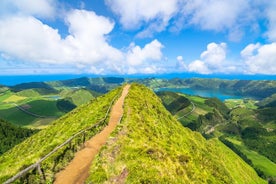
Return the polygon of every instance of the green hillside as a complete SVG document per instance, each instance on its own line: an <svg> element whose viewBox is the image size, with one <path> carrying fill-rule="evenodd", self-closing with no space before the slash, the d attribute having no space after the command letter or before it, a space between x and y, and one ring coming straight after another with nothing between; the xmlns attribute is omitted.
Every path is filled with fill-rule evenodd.
<svg viewBox="0 0 276 184"><path fill-rule="evenodd" d="M29 137L37 131L16 126L5 121L1 119L0 120L0 155L10 149L17 144L21 142L25 139Z"/></svg>
<svg viewBox="0 0 276 184"><path fill-rule="evenodd" d="M65 89L59 94L64 98L66 98L71 100L73 104L75 104L77 106L87 103L90 100L96 97L96 96L100 96L96 93L85 89L79 89L73 90Z"/></svg>
<svg viewBox="0 0 276 184"><path fill-rule="evenodd" d="M128 95L125 101L124 109L125 111L123 120L92 164L91 169L90 176L87 181L89 183L185 183L266 183L257 176L256 172L239 157L217 139L205 140L200 134L183 127L164 107L158 97L150 90L140 85L132 85Z"/></svg>
<svg viewBox="0 0 276 184"><path fill-rule="evenodd" d="M106 181L109 183L116 183L120 182L124 183L265 183L265 181L258 177L255 171L233 152L218 140L216 139L207 140L197 133L185 128L165 109L160 100L152 91L145 87L137 84L133 84L125 101L124 108L124 115L123 119L111 136L108 142L102 149L92 165L90 176L87 181L89 183L102 183ZM35 134L5 153L0 158L0 183L5 181L16 173L37 161L77 132L93 125L103 118L113 99L120 93L122 88L119 88L93 100L88 104L78 107L52 123L46 128ZM43 161L40 166L46 183L52 183L54 179L54 174L61 170L72 159L75 152L80 149L82 142L100 131L104 124L101 124L99 127L79 136L50 157ZM16 183L40 183L41 177L35 168Z"/></svg>
<svg viewBox="0 0 276 184"><path fill-rule="evenodd" d="M167 92L157 93L158 94L166 108L177 118L181 118L178 120L185 126L191 129L199 132L207 138L212 138L216 137L225 140L225 138L240 142L242 146L236 146L226 141L222 141L239 155L257 171L258 175L268 180L273 179L275 183L276 176L270 168L275 165L276 153L275 146L276 146L275 107L258 107L256 104L256 100L244 99L229 99L224 103L217 99L213 98L205 98L177 93ZM174 106L173 108L169 108L165 105L172 100L180 102L182 101L177 99L182 95L191 101L196 106L192 113L192 104L182 109L179 109L180 105ZM175 111L179 111L176 114Z"/></svg>
<svg viewBox="0 0 276 184"><path fill-rule="evenodd" d="M95 99L88 104L80 106L52 123L46 128L40 131L5 153L0 158L0 183L2 183L9 178L21 170L34 163L47 154L70 137L80 131L95 124L105 117L107 111L113 99L119 94L120 94L121 88L117 88L109 93ZM41 167L47 182L52 182L54 174L64 167L73 156L74 152L78 150L84 139L86 140L100 130L103 125L102 123L95 129L93 129L85 134L85 137L81 136L76 139L72 140L71 144L67 145L42 163ZM39 179L34 170L34 173L28 175L23 178L25 180L18 181L18 183L22 183L26 182L31 183L36 183Z"/></svg>

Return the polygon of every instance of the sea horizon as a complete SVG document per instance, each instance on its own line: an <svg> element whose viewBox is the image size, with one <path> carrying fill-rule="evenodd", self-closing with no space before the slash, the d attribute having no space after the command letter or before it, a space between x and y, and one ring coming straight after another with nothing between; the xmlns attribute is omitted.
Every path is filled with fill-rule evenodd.
<svg viewBox="0 0 276 184"><path fill-rule="evenodd" d="M104 75L88 74L46 74L16 75L0 75L0 85L11 86L23 83L36 82L45 82L62 80L66 80L79 78L84 77L93 78L104 77L108 77L131 78L160 78L164 79L181 78L187 79L188 78L215 78L229 80L276 80L276 75L261 75L227 74L210 74L206 75L193 73L169 73L165 74L133 74L129 75L109 74Z"/></svg>

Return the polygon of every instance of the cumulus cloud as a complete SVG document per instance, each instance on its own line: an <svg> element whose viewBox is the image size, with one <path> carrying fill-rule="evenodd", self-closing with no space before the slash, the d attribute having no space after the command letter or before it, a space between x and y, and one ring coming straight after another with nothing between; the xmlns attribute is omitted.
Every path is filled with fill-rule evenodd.
<svg viewBox="0 0 276 184"><path fill-rule="evenodd" d="M201 53L200 58L200 60L196 60L189 64L188 67L188 71L202 73L202 74L206 74L219 72L226 72L227 70L227 68L231 69L232 67L226 67L226 47L227 47L226 43L219 43L221 44L213 43L209 43L207 46L207 50Z"/></svg>
<svg viewBox="0 0 276 184"><path fill-rule="evenodd" d="M162 58L162 54L161 50L163 47L163 45L157 40L153 40L151 43L147 44L146 44L144 48L142 48L139 46L135 46L135 44L133 43L131 44L128 52L126 58L127 62L132 66L140 65L141 64L145 61L152 61L159 60Z"/></svg>
<svg viewBox="0 0 276 184"><path fill-rule="evenodd" d="M114 28L114 22L105 17L96 15L95 12L83 10L72 10L66 14L65 21L68 27L68 35L64 38L61 37L57 29L52 28L35 17L28 15L20 16L18 15L10 16L0 19L0 56L4 61L20 60L26 62L52 64L53 66L62 65L74 66L80 70L85 72L102 73L128 73L133 66L137 67L136 72L149 73L160 70L151 66L153 62L158 61L162 59L162 51L163 46L158 40L154 40L143 47L131 43L129 47L124 51L111 46L108 41L107 36Z"/></svg>
<svg viewBox="0 0 276 184"><path fill-rule="evenodd" d="M89 63L98 62L104 60L111 60L115 61L121 59L122 55L120 51L110 46L107 42L105 36L107 34L113 29L114 23L101 16L97 16L94 12L90 12L83 10L75 10L67 14L66 19L68 23L70 35L69 35L64 39L62 39L57 30L43 23L39 20L31 16L15 16L0 20L0 43L1 41L0 50L5 54L18 59L27 60L36 62L55 63L66 63L70 62Z"/></svg>
<svg viewBox="0 0 276 184"><path fill-rule="evenodd" d="M241 51L241 55L247 67L244 72L255 74L264 74L275 75L276 73L276 43L274 42L270 44L268 44L262 45L258 43L256 44L250 44Z"/></svg>
<svg viewBox="0 0 276 184"><path fill-rule="evenodd" d="M207 45L207 50L202 53L201 56L200 56L203 61L208 64L209 67L214 68L218 68L222 63L225 60L226 56L226 43L222 43L218 44L214 43L211 43Z"/></svg>
<svg viewBox="0 0 276 184"><path fill-rule="evenodd" d="M203 74L208 74L212 73L203 61L197 60L194 61L188 65L188 70L189 72L193 72Z"/></svg>

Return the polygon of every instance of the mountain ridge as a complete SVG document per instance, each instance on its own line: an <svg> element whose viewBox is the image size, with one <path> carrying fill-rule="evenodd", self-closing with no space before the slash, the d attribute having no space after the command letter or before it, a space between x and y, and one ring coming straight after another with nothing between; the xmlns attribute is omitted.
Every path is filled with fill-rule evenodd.
<svg viewBox="0 0 276 184"><path fill-rule="evenodd" d="M93 163L91 167L90 176L87 181L95 183L122 181L129 183L194 183L198 182L203 183L245 183L245 181L251 183L265 183L265 181L258 177L255 171L233 152L216 139L207 140L198 133L183 127L165 108L162 104L160 99L149 89L139 84L132 84L124 105L124 115L122 121L117 127L110 137L107 144L103 147ZM103 117L105 110L110 102L122 89L118 88L105 95L97 98L87 105L82 105L54 122L47 128L29 138L0 157L0 182L4 181L17 172L41 157L43 153L48 152L61 142L92 122L96 122ZM78 150L81 146L77 143L83 140L77 140L69 145L41 165L46 181L53 182L53 175L65 167L74 154L73 150ZM40 177L36 171L33 171L20 180L20 182L39 183ZM34 154L37 148L41 150ZM90 137L95 134L89 134Z"/></svg>
<svg viewBox="0 0 276 184"><path fill-rule="evenodd" d="M90 176L86 182L99 183L110 183L119 181L123 183L209 183L266 183L262 179L257 176L256 172L234 153L219 141L215 139L207 141L198 133L185 128L165 109L160 100L152 91L145 87L137 84L132 84L131 89L125 103L125 114L121 124L118 127L107 144L101 151L94 162L92 163Z"/></svg>

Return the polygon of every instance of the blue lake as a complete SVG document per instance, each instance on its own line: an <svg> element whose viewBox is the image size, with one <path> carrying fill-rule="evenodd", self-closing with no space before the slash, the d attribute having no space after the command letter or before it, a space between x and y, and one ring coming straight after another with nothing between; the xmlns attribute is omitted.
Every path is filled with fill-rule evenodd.
<svg viewBox="0 0 276 184"><path fill-rule="evenodd" d="M225 101L227 99L239 99L244 98L243 96L239 96L232 94L226 93L222 91L218 90L203 90L187 88L161 88L156 91L168 91L180 93L196 96L207 97L215 97L221 100L221 101Z"/></svg>

